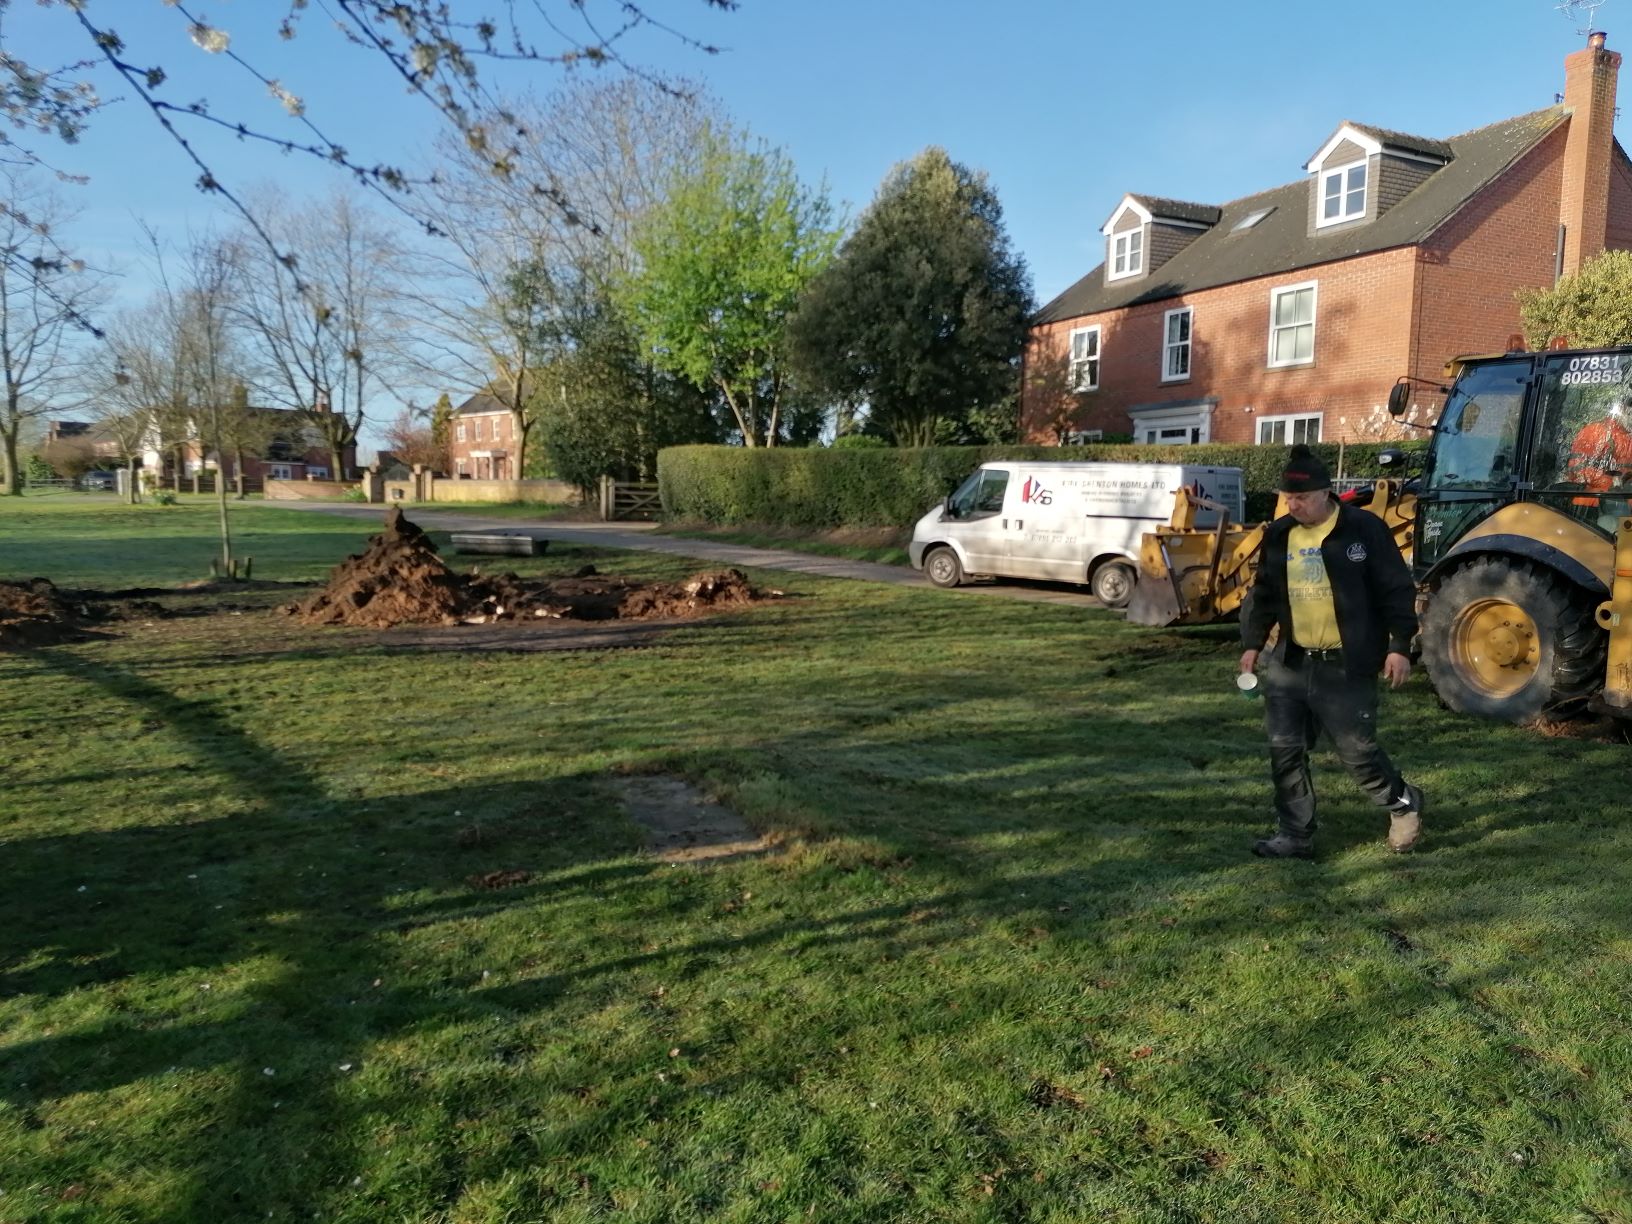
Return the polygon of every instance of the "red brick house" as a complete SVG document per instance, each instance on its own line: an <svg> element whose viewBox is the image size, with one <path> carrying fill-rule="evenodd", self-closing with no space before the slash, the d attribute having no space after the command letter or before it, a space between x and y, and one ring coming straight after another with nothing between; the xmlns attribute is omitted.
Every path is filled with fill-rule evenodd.
<svg viewBox="0 0 1632 1224"><path fill-rule="evenodd" d="M482 479L513 480L521 478L514 464L515 448L519 435L515 414L491 394L481 393L469 398L455 410L449 447L449 459L454 479Z"/></svg>
<svg viewBox="0 0 1632 1224"><path fill-rule="evenodd" d="M1315 151L1298 182L1219 206L1126 195L1105 222L1106 262L1038 311L1026 352L1021 434L1039 443L1130 432L1140 443L1283 443L1393 436L1383 407L1389 388L1402 373L1438 380L1446 359L1460 353L1503 350L1520 325L1514 294L1518 288L1547 286L1605 248L1632 249L1632 163L1612 134L1620 56L1595 32L1586 47L1566 57L1563 103L1439 141L1346 121Z"/></svg>

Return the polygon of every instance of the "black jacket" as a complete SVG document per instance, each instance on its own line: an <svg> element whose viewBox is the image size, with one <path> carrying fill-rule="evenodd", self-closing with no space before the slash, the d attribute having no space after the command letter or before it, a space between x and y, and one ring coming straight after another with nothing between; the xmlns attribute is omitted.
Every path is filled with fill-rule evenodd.
<svg viewBox="0 0 1632 1224"><path fill-rule="evenodd" d="M1322 545L1347 674L1353 680L1378 674L1388 652L1407 653L1417 628L1414 584L1409 570L1382 518L1342 503L1337 521ZM1244 649L1261 650L1274 626L1280 625L1286 665L1300 667L1304 650L1291 640L1292 619L1287 591L1286 547L1296 521L1288 514L1271 523L1263 541L1254 588L1242 611L1241 633Z"/></svg>

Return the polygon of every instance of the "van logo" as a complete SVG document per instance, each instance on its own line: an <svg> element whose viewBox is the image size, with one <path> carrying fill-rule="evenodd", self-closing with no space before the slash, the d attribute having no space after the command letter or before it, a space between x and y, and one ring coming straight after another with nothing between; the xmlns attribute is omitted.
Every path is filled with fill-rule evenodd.
<svg viewBox="0 0 1632 1224"><path fill-rule="evenodd" d="M1051 505L1053 500L1052 492L1044 487L1034 478L1028 478L1022 489L1022 502L1041 505Z"/></svg>
<svg viewBox="0 0 1632 1224"><path fill-rule="evenodd" d="M1367 552L1363 543L1358 543L1351 544L1347 550L1347 556L1350 561L1357 563L1364 562L1367 557Z"/></svg>

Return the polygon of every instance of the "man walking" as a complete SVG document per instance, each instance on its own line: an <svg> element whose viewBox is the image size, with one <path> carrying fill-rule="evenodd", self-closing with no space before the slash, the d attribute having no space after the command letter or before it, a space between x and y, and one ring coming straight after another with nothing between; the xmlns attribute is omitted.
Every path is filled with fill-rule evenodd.
<svg viewBox="0 0 1632 1224"><path fill-rule="evenodd" d="M1410 672L1409 643L1416 631L1414 586L1408 569L1383 520L1335 498L1327 466L1311 449L1293 446L1281 482L1289 513L1269 525L1252 594L1243 614L1241 672L1253 672L1273 628L1279 625L1279 640L1267 655L1263 680L1278 831L1253 845L1254 854L1265 857L1313 858L1316 806L1308 753L1321 729L1330 736L1344 765L1375 803L1389 811L1388 846L1395 852L1409 851L1419 840L1424 795L1401 777L1375 739L1378 671L1396 688L1404 684Z"/></svg>

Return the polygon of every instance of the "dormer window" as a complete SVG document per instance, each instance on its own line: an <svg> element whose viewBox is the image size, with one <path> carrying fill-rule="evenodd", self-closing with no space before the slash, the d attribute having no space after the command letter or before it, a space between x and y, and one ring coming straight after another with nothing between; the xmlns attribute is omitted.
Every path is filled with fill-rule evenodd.
<svg viewBox="0 0 1632 1224"><path fill-rule="evenodd" d="M1143 271L1143 228L1117 234L1112 237L1111 266L1111 279L1137 275Z"/></svg>
<svg viewBox="0 0 1632 1224"><path fill-rule="evenodd" d="M1320 208L1318 225L1323 226L1361 219L1366 214L1366 202L1368 162L1362 161L1322 171L1320 178Z"/></svg>

